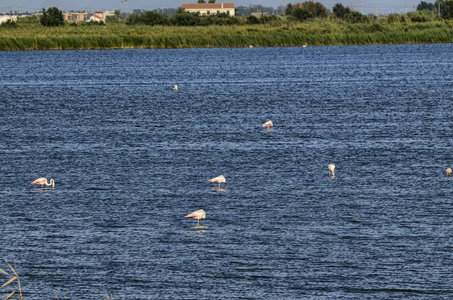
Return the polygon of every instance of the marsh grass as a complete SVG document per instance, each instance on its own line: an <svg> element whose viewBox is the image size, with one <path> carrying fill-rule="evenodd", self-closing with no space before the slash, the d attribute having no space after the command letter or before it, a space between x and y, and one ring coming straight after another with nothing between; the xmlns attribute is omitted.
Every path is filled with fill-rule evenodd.
<svg viewBox="0 0 453 300"><path fill-rule="evenodd" d="M3 296L4 299L7 300L11 298L13 296L17 294L20 300L23 300L21 284L19 275L17 271L17 267L14 267L9 263L5 260L5 262L9 269L9 271L5 271L5 270L0 268L0 273L7 276L9 278L0 288L0 290L8 286L13 283L17 282L17 289L13 289L13 291L8 294Z"/></svg>
<svg viewBox="0 0 453 300"><path fill-rule="evenodd" d="M192 27L178 26L162 26L128 25L121 23L110 23L103 26L79 26L45 27L41 26L35 22L19 22L17 26L0 28L0 50L41 50L86 49L152 48L237 47L247 47L251 45L258 47L291 46L300 46L306 43L310 46L317 45L354 45L377 44L432 43L453 43L453 21L435 21L423 23L404 22L391 24L386 20L369 23L351 24L340 20L316 19L308 22L298 23L284 21L274 24L242 25L223 26L217 25Z"/></svg>

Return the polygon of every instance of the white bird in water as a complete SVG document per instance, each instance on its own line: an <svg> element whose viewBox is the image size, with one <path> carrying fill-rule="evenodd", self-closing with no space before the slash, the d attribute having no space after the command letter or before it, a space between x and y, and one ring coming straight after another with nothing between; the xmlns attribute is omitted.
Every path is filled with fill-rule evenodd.
<svg viewBox="0 0 453 300"><path fill-rule="evenodd" d="M175 85L173 88L173 90L177 91L178 89L178 85Z"/></svg>
<svg viewBox="0 0 453 300"><path fill-rule="evenodd" d="M48 178L39 178L34 181L30 183L33 184L40 184L42 189L44 185L48 186L52 186L52 190L53 189L55 188L55 184L54 179L50 179L50 184L47 179Z"/></svg>
<svg viewBox="0 0 453 300"><path fill-rule="evenodd" d="M447 176L447 177L451 177L452 175L452 169L451 168L447 168L446 172Z"/></svg>
<svg viewBox="0 0 453 300"><path fill-rule="evenodd" d="M222 175L220 175L216 177L208 180L208 182L215 182L219 184L219 190L221 186L221 183L225 183L226 182L226 178Z"/></svg>
<svg viewBox="0 0 453 300"><path fill-rule="evenodd" d="M332 178L336 177L335 176L335 164L329 164L328 166L329 172L329 176Z"/></svg>
<svg viewBox="0 0 453 300"><path fill-rule="evenodd" d="M201 209L184 216L186 218L192 218L197 219L197 227L199 227L199 220L201 219L205 219L206 217L206 212L202 209Z"/></svg>
<svg viewBox="0 0 453 300"><path fill-rule="evenodd" d="M271 127L273 127L273 122L270 120L266 122L261 126L266 127L267 127L268 131L270 128Z"/></svg>

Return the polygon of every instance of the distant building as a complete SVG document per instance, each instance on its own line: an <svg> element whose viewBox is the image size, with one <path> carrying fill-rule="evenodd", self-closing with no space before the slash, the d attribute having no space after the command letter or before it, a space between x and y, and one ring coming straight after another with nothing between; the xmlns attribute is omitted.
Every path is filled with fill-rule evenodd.
<svg viewBox="0 0 453 300"><path fill-rule="evenodd" d="M85 21L101 21L105 22L105 17L114 15L114 11L107 11L101 12L103 11L99 11L97 12L73 12L65 13L64 16L64 20L67 21L71 22L72 21L76 22Z"/></svg>
<svg viewBox="0 0 453 300"><path fill-rule="evenodd" d="M64 14L64 20L67 21L84 21L85 19L86 13L81 13L69 12Z"/></svg>
<svg viewBox="0 0 453 300"><path fill-rule="evenodd" d="M103 12L95 12L89 19L89 21L95 21L99 22L101 21L105 22L105 18L103 14Z"/></svg>
<svg viewBox="0 0 453 300"><path fill-rule="evenodd" d="M269 15L269 13L267 12L252 12L251 15L257 18L259 18L268 17Z"/></svg>
<svg viewBox="0 0 453 300"><path fill-rule="evenodd" d="M17 18L19 17L15 16L3 15L5 16L0 16L0 24L1 24L8 21L9 20L13 21L17 21Z"/></svg>
<svg viewBox="0 0 453 300"><path fill-rule="evenodd" d="M182 8L187 12L194 13L198 13L201 15L213 15L223 13L229 14L227 15L231 16L235 16L235 12L234 3L195 3L193 4L182 4Z"/></svg>

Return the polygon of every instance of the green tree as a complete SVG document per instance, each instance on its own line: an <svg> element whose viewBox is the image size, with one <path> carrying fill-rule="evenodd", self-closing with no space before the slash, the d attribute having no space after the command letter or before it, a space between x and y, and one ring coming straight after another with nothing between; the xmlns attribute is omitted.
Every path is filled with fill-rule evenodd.
<svg viewBox="0 0 453 300"><path fill-rule="evenodd" d="M297 20L302 21L304 21L308 19L313 18L313 14L306 8L296 7L293 11L291 15L292 16Z"/></svg>
<svg viewBox="0 0 453 300"><path fill-rule="evenodd" d="M56 7L52 7L47 9L47 12L43 7L42 11L42 15L40 19L40 23L44 26L50 27L55 26L63 26L64 24L64 19L62 11L60 10Z"/></svg>
<svg viewBox="0 0 453 300"><path fill-rule="evenodd" d="M424 1L421 1L417 6L416 10L418 11L427 10L432 11L434 8L434 4L432 3L428 3Z"/></svg>
<svg viewBox="0 0 453 300"><path fill-rule="evenodd" d="M198 0L198 3L206 3L206 1L204 0Z"/></svg>
<svg viewBox="0 0 453 300"><path fill-rule="evenodd" d="M146 13L140 16L139 17L139 23L148 25L152 26L159 25L169 25L169 21L168 17L152 11L147 11Z"/></svg>
<svg viewBox="0 0 453 300"><path fill-rule="evenodd" d="M453 19L453 0L438 0L435 2L435 6L436 8L440 6L441 17L444 19Z"/></svg>
<svg viewBox="0 0 453 300"><path fill-rule="evenodd" d="M332 9L332 10L334 14L337 18L343 19L345 15L350 13L351 11L349 7L347 7L345 8L342 3L336 3Z"/></svg>
<svg viewBox="0 0 453 300"><path fill-rule="evenodd" d="M131 25L140 24L140 16L136 14L132 14L128 16L126 20L126 25Z"/></svg>
<svg viewBox="0 0 453 300"><path fill-rule="evenodd" d="M292 4L288 4L285 9L285 15L291 15L294 9L293 5Z"/></svg>
<svg viewBox="0 0 453 300"><path fill-rule="evenodd" d="M350 12L344 15L344 18L347 22L352 23L361 23L363 15L359 12L355 11L350 11Z"/></svg>
<svg viewBox="0 0 453 300"><path fill-rule="evenodd" d="M295 16L295 14L299 16L303 13L299 11L295 13L293 12L298 8L307 10L311 15L311 17L326 17L327 15L327 10L323 4L319 2L307 1L306 2L294 4L295 5L288 4L285 11L286 14Z"/></svg>
<svg viewBox="0 0 453 300"><path fill-rule="evenodd" d="M215 0L209 0L208 3L215 3L217 1Z"/></svg>
<svg viewBox="0 0 453 300"><path fill-rule="evenodd" d="M196 26L200 24L200 17L197 15L193 13L184 12L179 14L175 14L171 19L171 23L174 25L179 26Z"/></svg>
<svg viewBox="0 0 453 300"><path fill-rule="evenodd" d="M315 17L326 17L327 15L327 10L323 4L319 2L318 2L309 1L304 3L305 8L310 11L313 15Z"/></svg>
<svg viewBox="0 0 453 300"><path fill-rule="evenodd" d="M116 20L121 20L121 14L120 10L114 10L114 16L118 19Z"/></svg>

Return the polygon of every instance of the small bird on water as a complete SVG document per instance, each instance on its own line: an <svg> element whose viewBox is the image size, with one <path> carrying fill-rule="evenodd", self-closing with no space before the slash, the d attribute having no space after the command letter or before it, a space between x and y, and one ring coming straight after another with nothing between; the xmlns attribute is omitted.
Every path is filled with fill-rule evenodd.
<svg viewBox="0 0 453 300"><path fill-rule="evenodd" d="M447 177L451 177L452 175L452 169L451 168L447 168L446 172L447 176Z"/></svg>
<svg viewBox="0 0 453 300"><path fill-rule="evenodd" d="M48 186L52 186L52 189L56 188L55 187L55 183L54 179L50 179L50 184L47 179L48 178L39 178L34 181L30 183L33 184L40 184L42 189L44 185Z"/></svg>
<svg viewBox="0 0 453 300"><path fill-rule="evenodd" d="M328 166L329 172L329 176L332 178L336 177L335 176L335 164L329 164Z"/></svg>
<svg viewBox="0 0 453 300"><path fill-rule="evenodd" d="M177 91L178 89L178 85L175 85L173 88L173 90Z"/></svg>
<svg viewBox="0 0 453 300"><path fill-rule="evenodd" d="M222 175L220 175L216 177L208 180L208 182L215 182L219 184L218 188L220 189L221 187L221 183L226 183L226 178Z"/></svg>
<svg viewBox="0 0 453 300"><path fill-rule="evenodd" d="M197 219L197 227L199 227L199 220L201 219L205 219L206 217L206 212L202 209L201 209L184 216L186 218L192 218Z"/></svg>

